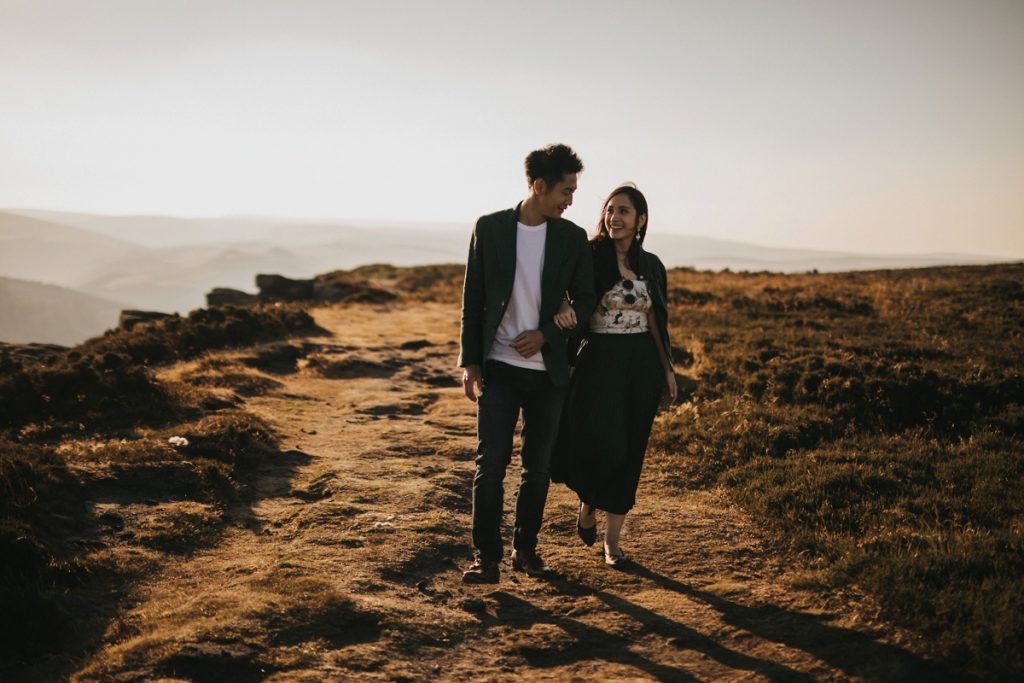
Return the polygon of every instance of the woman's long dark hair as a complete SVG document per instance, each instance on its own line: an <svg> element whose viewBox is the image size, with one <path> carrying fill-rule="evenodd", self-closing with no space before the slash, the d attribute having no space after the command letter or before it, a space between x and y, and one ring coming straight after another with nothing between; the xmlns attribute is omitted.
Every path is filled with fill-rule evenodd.
<svg viewBox="0 0 1024 683"><path fill-rule="evenodd" d="M627 195L636 212L636 219L638 224L642 216L647 218L637 233L637 238L632 241L626 258L630 268L641 277L650 277L644 271L645 261L642 257L642 246L649 223L648 206L645 196L633 185L622 185L613 190L604 201L596 232L590 241L594 254L595 289L599 300L615 283L622 279L618 267L613 240L608 233L605 223L605 214L608 205L613 198L621 194Z"/></svg>

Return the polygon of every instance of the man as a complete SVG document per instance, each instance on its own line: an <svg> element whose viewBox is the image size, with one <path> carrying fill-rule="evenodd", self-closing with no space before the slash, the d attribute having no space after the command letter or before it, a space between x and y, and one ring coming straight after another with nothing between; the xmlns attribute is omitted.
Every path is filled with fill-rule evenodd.
<svg viewBox="0 0 1024 683"><path fill-rule="evenodd" d="M564 332L552 320L567 292L579 322L588 320L595 304L592 258L585 230L560 217L572 202L583 163L569 147L558 144L530 153L525 163L530 195L515 208L481 217L476 224L469 251L464 285L459 366L464 368L463 384L466 397L478 403L478 444L473 491L473 540L476 561L462 574L466 583L498 583L500 576L499 564L504 552L501 531L505 471L511 459L513 436L520 411L523 419L521 458L523 466L516 507L511 567L532 576L544 576L549 570L535 550L549 484L548 467L569 380L567 334L576 334L580 327Z"/></svg>

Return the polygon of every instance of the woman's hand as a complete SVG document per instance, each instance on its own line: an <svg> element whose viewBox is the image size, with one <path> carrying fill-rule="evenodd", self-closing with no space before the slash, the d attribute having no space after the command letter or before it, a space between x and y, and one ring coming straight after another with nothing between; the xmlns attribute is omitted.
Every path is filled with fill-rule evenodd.
<svg viewBox="0 0 1024 683"><path fill-rule="evenodd" d="M555 324L562 330L566 330L575 328L577 324L577 320L575 311L567 300L563 300L560 306L559 311L555 314L554 319Z"/></svg>
<svg viewBox="0 0 1024 683"><path fill-rule="evenodd" d="M665 372L665 379L666 385L663 394L661 404L658 410L665 410L676 402L678 395L678 390L674 370L668 368Z"/></svg>

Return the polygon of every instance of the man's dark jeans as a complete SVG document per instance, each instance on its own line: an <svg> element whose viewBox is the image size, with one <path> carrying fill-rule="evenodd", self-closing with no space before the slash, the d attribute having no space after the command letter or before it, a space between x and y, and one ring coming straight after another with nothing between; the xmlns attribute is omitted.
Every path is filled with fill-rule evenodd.
<svg viewBox="0 0 1024 683"><path fill-rule="evenodd" d="M512 454L514 430L521 410L523 419L521 458L522 462L522 475L517 498L513 546L518 552L535 552L549 485L549 463L567 390L553 386L547 372L522 368L495 361L487 361L483 391L478 404L478 444L473 491L473 543L480 558L486 561L500 561L503 555L501 531L504 496L503 479Z"/></svg>

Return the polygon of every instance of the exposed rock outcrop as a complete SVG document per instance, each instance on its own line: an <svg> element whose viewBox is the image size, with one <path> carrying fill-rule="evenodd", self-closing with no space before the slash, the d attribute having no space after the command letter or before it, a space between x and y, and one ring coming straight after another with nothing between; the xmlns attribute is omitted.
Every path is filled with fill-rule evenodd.
<svg viewBox="0 0 1024 683"><path fill-rule="evenodd" d="M307 302L330 303L338 302L361 303L385 303L398 299L398 294L374 285L370 280L347 271L336 271L309 279L294 279L275 274L260 274L256 276L256 284L259 290L259 294L250 294L243 291L227 288L215 288L206 295L208 306L240 305L245 306L260 303L285 302Z"/></svg>
<svg viewBox="0 0 1024 683"><path fill-rule="evenodd" d="M266 302L283 301L299 301L314 299L314 280L291 279L277 274L257 274L256 279L256 285L259 289L259 299Z"/></svg>
<svg viewBox="0 0 1024 683"><path fill-rule="evenodd" d="M120 315L118 324L121 329L127 330L131 330L137 325L173 317L173 314L153 311L131 310L123 310Z"/></svg>
<svg viewBox="0 0 1024 683"><path fill-rule="evenodd" d="M206 294L207 305L213 307L213 306L236 305L252 305L260 302L259 295L248 293L240 290L228 288L215 288Z"/></svg>
<svg viewBox="0 0 1024 683"><path fill-rule="evenodd" d="M21 360L35 361L44 358L48 356L66 351L68 347L54 344L40 343L12 344L0 342L0 355L8 355L16 359Z"/></svg>

